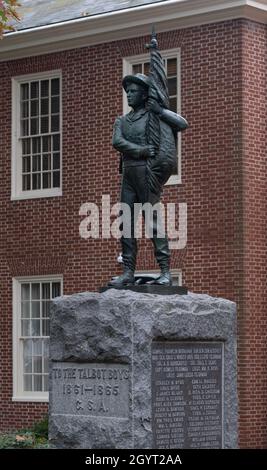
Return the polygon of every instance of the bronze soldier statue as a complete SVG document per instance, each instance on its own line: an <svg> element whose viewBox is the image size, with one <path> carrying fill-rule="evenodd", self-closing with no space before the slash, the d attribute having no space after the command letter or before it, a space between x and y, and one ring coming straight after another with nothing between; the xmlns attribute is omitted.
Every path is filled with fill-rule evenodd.
<svg viewBox="0 0 267 470"><path fill-rule="evenodd" d="M114 126L113 139L112 143L114 148L119 151L122 156L122 175L121 202L129 205L131 213L131 220L127 222L123 217L123 228L121 240L123 265L124 271L122 275L109 281L109 286L120 287L133 284L137 251L137 241L135 237L134 203L149 203L153 206L159 202L163 186L172 174L177 164L177 153L176 142L177 132L187 129L188 123L184 118L168 109L168 101L167 80L161 57L157 48L157 42L154 34L150 45L151 51L150 75L137 74L124 77L122 84L126 92L128 104L132 109L129 113L116 119ZM154 253L161 271L159 278L154 283L168 286L172 284L170 269L170 254L167 236L158 236L158 227L157 212L153 212L151 219L148 223L152 226L152 240L154 247ZM130 237L124 236L127 223L130 223Z"/></svg>

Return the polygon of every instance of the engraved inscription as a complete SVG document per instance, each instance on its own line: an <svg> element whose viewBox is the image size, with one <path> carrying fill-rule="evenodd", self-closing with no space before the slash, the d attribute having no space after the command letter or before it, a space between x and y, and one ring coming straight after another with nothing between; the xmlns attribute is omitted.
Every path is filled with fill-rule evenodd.
<svg viewBox="0 0 267 470"><path fill-rule="evenodd" d="M68 363L54 363L51 370L52 388L51 406L53 414L90 415L94 416L109 417L127 418L129 414L129 402L130 376L128 366L119 364Z"/></svg>
<svg viewBox="0 0 267 470"><path fill-rule="evenodd" d="M223 343L207 342L153 342L152 347L152 407L154 448L223 448L223 392Z"/></svg>

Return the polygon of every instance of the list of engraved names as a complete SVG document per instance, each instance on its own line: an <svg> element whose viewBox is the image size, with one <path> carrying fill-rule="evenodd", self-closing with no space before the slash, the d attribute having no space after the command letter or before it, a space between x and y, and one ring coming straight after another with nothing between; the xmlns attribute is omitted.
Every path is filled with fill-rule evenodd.
<svg viewBox="0 0 267 470"><path fill-rule="evenodd" d="M223 342L191 342L153 342L152 347L152 415L154 444L155 448L223 448Z"/></svg>

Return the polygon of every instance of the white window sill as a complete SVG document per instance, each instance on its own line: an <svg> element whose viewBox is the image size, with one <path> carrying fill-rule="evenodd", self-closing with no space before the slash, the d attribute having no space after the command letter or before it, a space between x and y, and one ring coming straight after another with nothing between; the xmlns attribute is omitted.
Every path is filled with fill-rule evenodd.
<svg viewBox="0 0 267 470"><path fill-rule="evenodd" d="M175 185L182 184L181 177L176 175L174 175L169 178L169 179L165 184L165 186Z"/></svg>
<svg viewBox="0 0 267 470"><path fill-rule="evenodd" d="M13 195L11 196L11 200L22 200L31 199L42 198L55 197L62 196L62 189L52 189L54 190L42 191L37 190L35 191L26 191L17 195Z"/></svg>
<svg viewBox="0 0 267 470"><path fill-rule="evenodd" d="M40 397L42 396L37 397L29 396L20 396L12 397L12 402L42 402L47 403L49 402L49 398L47 394L46 396Z"/></svg>

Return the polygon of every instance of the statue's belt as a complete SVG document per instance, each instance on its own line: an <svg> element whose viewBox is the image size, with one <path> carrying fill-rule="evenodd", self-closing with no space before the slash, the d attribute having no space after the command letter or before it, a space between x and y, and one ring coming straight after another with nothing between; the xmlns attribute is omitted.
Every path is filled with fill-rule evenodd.
<svg viewBox="0 0 267 470"><path fill-rule="evenodd" d="M147 160L145 159L139 160L123 160L123 166L124 168L129 167L142 166L146 166L147 162Z"/></svg>

